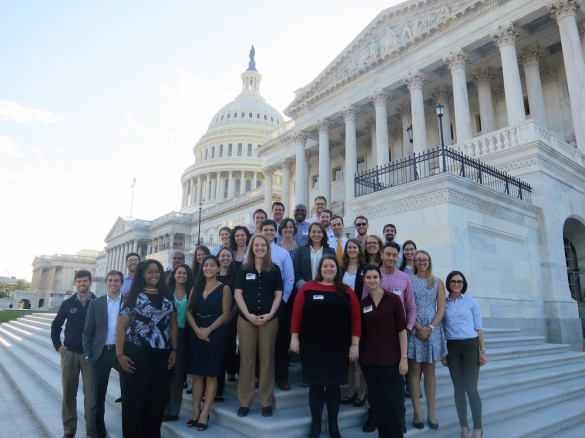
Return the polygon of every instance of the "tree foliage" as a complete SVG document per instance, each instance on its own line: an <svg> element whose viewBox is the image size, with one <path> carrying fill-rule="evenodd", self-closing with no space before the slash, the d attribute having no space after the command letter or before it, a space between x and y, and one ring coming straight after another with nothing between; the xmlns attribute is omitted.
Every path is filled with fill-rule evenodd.
<svg viewBox="0 0 585 438"><path fill-rule="evenodd" d="M30 290L30 284L25 280L21 279L16 281L16 283L0 282L0 298L8 298L13 291L18 290Z"/></svg>

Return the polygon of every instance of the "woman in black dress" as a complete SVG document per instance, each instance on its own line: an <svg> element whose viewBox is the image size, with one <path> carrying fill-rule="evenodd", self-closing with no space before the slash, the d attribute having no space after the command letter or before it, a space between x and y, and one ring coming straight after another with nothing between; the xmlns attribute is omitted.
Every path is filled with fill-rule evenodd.
<svg viewBox="0 0 585 438"><path fill-rule="evenodd" d="M359 342L361 334L361 328L359 302L354 292L342 281L343 275L335 255L326 255L321 259L315 280L307 282L299 291L295 300L291 328L291 350L296 353L300 351L303 368L303 381L310 384L309 398L312 420L312 425L309 438L316 438L320 435L323 406L327 403L329 430L331 438L340 438L337 420L341 398L340 386L347 382L350 361L357 361L359 354Z"/></svg>
<svg viewBox="0 0 585 438"><path fill-rule="evenodd" d="M122 370L120 374L122 392L124 396L122 400L122 420L123 436L133 438L160 438L160 432L171 375L171 370L175 364L177 355L177 316L175 302L164 280L162 264L155 260L146 260L138 264L131 287L122 304L116 327L116 353Z"/></svg>
<svg viewBox="0 0 585 438"><path fill-rule="evenodd" d="M192 263L191 268L193 275L193 280L196 281L199 274L201 268L201 264L204 258L208 255L210 255L210 251L208 247L204 245L198 245L195 249Z"/></svg>
<svg viewBox="0 0 585 438"><path fill-rule="evenodd" d="M237 320L238 308L234 298L232 301L232 307L228 317L224 324L226 328L226 334L224 356L224 361L221 373L218 376L218 387L215 402L224 402L223 391L225 385L226 371L228 381L235 381L235 375L238 371L239 367L239 357L237 353L237 345L236 341L237 335ZM220 264L220 271L217 278L222 283L230 287L233 298L235 278L237 271L234 263L233 252L229 247L224 246L219 249L217 254Z"/></svg>
<svg viewBox="0 0 585 438"><path fill-rule="evenodd" d="M220 270L219 260L214 256L208 255L203 260L201 264L201 272L197 279L188 303L186 318L192 331L189 337L189 346L187 356L187 373L193 375L193 389L192 393L194 406L193 418L187 423L189 427L197 426L197 430L206 430L209 423L209 411L217 390L217 377L222 370L225 340L225 328L224 323L228 316L231 309L232 294L229 287L218 281L217 276ZM201 411L200 406L205 384L205 404Z"/></svg>

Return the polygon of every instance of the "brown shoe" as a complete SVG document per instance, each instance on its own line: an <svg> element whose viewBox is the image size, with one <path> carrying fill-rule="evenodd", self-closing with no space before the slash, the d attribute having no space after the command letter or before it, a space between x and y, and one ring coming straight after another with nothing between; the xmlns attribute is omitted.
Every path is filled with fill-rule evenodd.
<svg viewBox="0 0 585 438"><path fill-rule="evenodd" d="M286 391L290 390L291 388L288 382L289 381L283 380L278 382L277 381L277 385L279 389Z"/></svg>

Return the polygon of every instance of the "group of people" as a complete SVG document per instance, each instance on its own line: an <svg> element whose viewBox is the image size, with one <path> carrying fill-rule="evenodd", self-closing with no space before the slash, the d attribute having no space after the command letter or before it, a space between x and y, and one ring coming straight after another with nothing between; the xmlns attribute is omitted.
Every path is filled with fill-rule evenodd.
<svg viewBox="0 0 585 438"><path fill-rule="evenodd" d="M255 211L253 234L245 226L219 229L220 245L211 249L204 245L196 246L191 265L185 264L185 255L179 250L172 255L172 269L165 271L158 261L129 254L126 259L127 275L113 270L106 277L107 294L97 299L89 290L92 275L85 270L75 273L76 294L62 303L51 329L54 346L61 355L63 382L63 424L66 438L74 437L77 423L76 397L80 371L83 379L87 436L105 437L104 408L110 369L117 369L120 375L123 433L125 437L159 437L162 421L177 421L187 374L192 376L193 417L186 424L202 432L209 427L211 403L223 401L224 382L238 380L239 417L248 416L257 387L262 416L271 416L274 385L284 392L291 389L288 377L291 352L300 355L302 366L302 386L309 387L309 404L312 420L309 438L318 438L322 429L322 414L326 404L329 436L341 437L337 421L340 404L371 405L364 432L378 431L379 437L402 437L406 431L405 398L409 394L414 409L413 428L425 428L420 407L422 374L427 408L427 424L432 430L440 427L435 416L435 362L440 361L450 369L462 438L482 436L481 401L477 388L479 369L487 360L478 301L466 295L467 282L462 272L452 271L444 282L433 275L431 256L409 239L400 246L396 241L396 225L384 225L381 238L368 232L368 219L362 215L355 217L356 238L344 237L344 220L327 209L327 200L319 195L315 200L316 215L308 219L306 205L296 205L292 218L285 217L285 206L277 201L272 206L272 219L261 209ZM473 431L467 425L467 396L472 410ZM348 397L342 398L341 384L349 387ZM60 334L66 319L65 340L61 345Z"/></svg>

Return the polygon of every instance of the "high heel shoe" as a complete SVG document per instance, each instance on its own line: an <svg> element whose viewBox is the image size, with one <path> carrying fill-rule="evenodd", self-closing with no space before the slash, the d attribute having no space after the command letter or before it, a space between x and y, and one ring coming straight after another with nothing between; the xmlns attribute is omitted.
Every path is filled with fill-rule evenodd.
<svg viewBox="0 0 585 438"><path fill-rule="evenodd" d="M341 438L341 436L338 428L338 424L337 420L329 420L328 424L328 428L329 434L331 438Z"/></svg>
<svg viewBox="0 0 585 438"><path fill-rule="evenodd" d="M341 400L340 404L347 405L352 404L357 398L357 390L352 397L350 397L348 396Z"/></svg>
<svg viewBox="0 0 585 438"><path fill-rule="evenodd" d="M432 423L428 417L427 418L428 426L432 429L434 430L438 430L439 426L438 422L436 423Z"/></svg>
<svg viewBox="0 0 585 438"><path fill-rule="evenodd" d="M414 421L414 419L413 419L413 423L412 423L415 428L420 429L424 429L424 423L422 421L417 423L417 422Z"/></svg>
<svg viewBox="0 0 585 438"><path fill-rule="evenodd" d="M203 431L208 429L210 418L210 414L208 413L207 423L203 424L204 423L197 422L197 431Z"/></svg>
<svg viewBox="0 0 585 438"><path fill-rule="evenodd" d="M312 424L310 433L307 438L318 438L321 432L322 425L322 421L313 421Z"/></svg>
<svg viewBox="0 0 585 438"><path fill-rule="evenodd" d="M198 418L194 420L192 419L187 421L187 427L191 428L192 427L196 427L198 423L199 418L200 416Z"/></svg>
<svg viewBox="0 0 585 438"><path fill-rule="evenodd" d="M364 395L363 399L357 399L353 402L353 406L356 407L360 407L364 406L365 403L367 399L367 395Z"/></svg>

